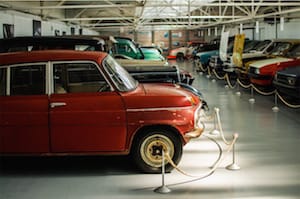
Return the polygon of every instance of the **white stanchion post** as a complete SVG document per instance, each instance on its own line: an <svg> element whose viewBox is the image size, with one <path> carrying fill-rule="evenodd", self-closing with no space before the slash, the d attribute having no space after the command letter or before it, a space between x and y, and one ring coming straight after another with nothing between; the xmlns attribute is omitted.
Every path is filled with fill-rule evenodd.
<svg viewBox="0 0 300 199"><path fill-rule="evenodd" d="M226 166L226 169L231 170L240 170L240 166L236 163L235 152L235 143L233 144L232 153L232 163L230 165ZM234 134L234 137L238 136L238 134Z"/></svg>
<svg viewBox="0 0 300 199"><path fill-rule="evenodd" d="M215 135L219 135L220 133L218 129L217 131L217 126L216 121L217 123L216 119L217 121L216 117L217 119L217 114L219 114L219 109L217 108L213 109L215 110L214 119L214 129L208 134Z"/></svg>
<svg viewBox="0 0 300 199"><path fill-rule="evenodd" d="M253 86L251 86L251 99L250 97L249 101L251 104L255 103L255 100L253 96L254 95L253 90Z"/></svg>
<svg viewBox="0 0 300 199"><path fill-rule="evenodd" d="M275 106L272 108L273 112L278 112L279 110L278 105L278 101L277 90L275 93Z"/></svg>
<svg viewBox="0 0 300 199"><path fill-rule="evenodd" d="M154 190L154 192L158 193L162 193L163 194L171 192L171 191L165 184L164 176L165 174L165 156L163 148L162 150L162 185Z"/></svg>

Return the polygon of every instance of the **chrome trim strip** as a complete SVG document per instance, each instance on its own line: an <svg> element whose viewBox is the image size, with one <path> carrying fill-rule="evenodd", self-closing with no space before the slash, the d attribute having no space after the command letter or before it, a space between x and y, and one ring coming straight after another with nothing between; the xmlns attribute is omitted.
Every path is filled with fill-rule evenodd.
<svg viewBox="0 0 300 199"><path fill-rule="evenodd" d="M131 112L144 111L163 111L161 110L170 111L183 110L187 110L191 108L192 108L192 106L188 106L186 107L169 107L153 108L144 108L130 109L126 109L127 112Z"/></svg>

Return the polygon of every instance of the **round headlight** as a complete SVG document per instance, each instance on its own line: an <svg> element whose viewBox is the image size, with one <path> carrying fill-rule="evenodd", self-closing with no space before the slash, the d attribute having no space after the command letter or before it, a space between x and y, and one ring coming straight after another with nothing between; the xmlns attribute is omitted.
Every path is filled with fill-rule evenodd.
<svg viewBox="0 0 300 199"><path fill-rule="evenodd" d="M287 80L290 85L294 86L296 82L296 79L292 77L288 77Z"/></svg>

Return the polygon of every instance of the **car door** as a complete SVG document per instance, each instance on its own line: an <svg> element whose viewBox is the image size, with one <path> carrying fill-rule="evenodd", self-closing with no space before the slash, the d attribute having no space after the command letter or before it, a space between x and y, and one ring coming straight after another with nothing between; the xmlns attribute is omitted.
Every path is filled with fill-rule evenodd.
<svg viewBox="0 0 300 199"><path fill-rule="evenodd" d="M126 122L124 106L121 96L114 90L96 64L91 62L66 62L62 63L53 63L53 93L50 97L51 152L81 152L85 153L90 152L119 152L125 150L126 134Z"/></svg>
<svg viewBox="0 0 300 199"><path fill-rule="evenodd" d="M18 65L8 66L0 68L0 124L0 153L16 153L20 154L25 153L44 153L49 152L49 145L48 110L49 101L46 92L46 64L40 63L31 64L30 63Z"/></svg>

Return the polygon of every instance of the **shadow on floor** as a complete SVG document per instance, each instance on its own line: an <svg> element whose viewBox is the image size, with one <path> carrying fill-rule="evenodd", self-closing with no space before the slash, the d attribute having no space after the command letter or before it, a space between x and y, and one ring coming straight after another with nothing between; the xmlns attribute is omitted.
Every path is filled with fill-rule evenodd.
<svg viewBox="0 0 300 199"><path fill-rule="evenodd" d="M79 156L69 156L67 157L0 157L0 175L4 176L5 175L43 175L47 176L52 175L80 175L98 175L102 176L109 175L123 175L139 173L140 172L135 166L132 159L128 156L89 156L85 157Z"/></svg>

